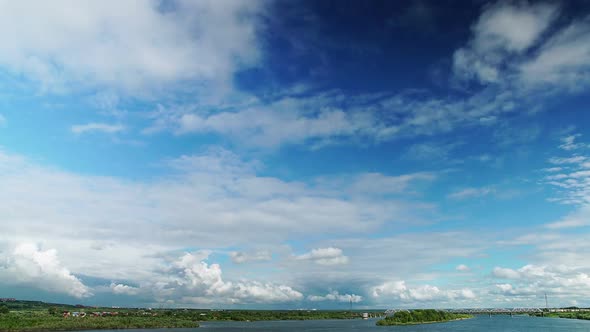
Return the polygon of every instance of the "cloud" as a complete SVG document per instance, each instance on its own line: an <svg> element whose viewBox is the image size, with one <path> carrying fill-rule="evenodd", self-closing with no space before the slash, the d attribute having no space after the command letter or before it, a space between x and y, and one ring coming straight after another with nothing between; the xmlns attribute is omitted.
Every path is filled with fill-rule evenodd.
<svg viewBox="0 0 590 332"><path fill-rule="evenodd" d="M565 298L569 295L586 296L590 293L590 276L586 273L579 271L575 268L562 265L558 266L541 266L528 264L516 270L496 267L493 273L493 277L510 281L510 283L495 284L501 294L509 296L538 296L547 292L555 297Z"/></svg>
<svg viewBox="0 0 590 332"><path fill-rule="evenodd" d="M329 245L343 250L349 258L348 264L327 266L315 264L304 264L300 261L293 259L285 262L289 272L284 276L294 283L301 285L301 289L315 290L320 289L330 289L335 290L353 287L349 293L361 295L368 304L380 308L401 303L408 304L397 297L372 297L372 291L375 286L384 284L393 280L412 280L417 283L423 282L427 284L444 276L436 272L432 272L432 266L451 263L459 259L476 258L483 254L493 240L487 238L489 234L473 234L453 232L403 232L399 234L383 235L377 238L373 237L368 242L365 236L356 235L346 238L331 238L320 241L318 247L325 248ZM315 292L306 295L324 295ZM450 272L453 276L457 274Z"/></svg>
<svg viewBox="0 0 590 332"><path fill-rule="evenodd" d="M262 248L276 248L287 241L297 241L312 233L342 236L368 234L383 225L407 224L432 222L434 207L403 193L416 190L411 181L430 181L432 174L417 174L389 176L377 173L338 175L305 181L287 181L259 174L265 166L254 160L241 158L226 149L212 149L201 153L162 161L163 175L145 180L125 180L117 177L82 175L40 165L21 156L0 152L0 201L0 213L6 222L0 223L0 245L15 246L24 241L35 241L47 248L56 248L64 265L71 273L110 281L102 287L107 291L137 291L123 286L137 287L142 299L153 299L158 303L172 300L187 303L203 303L209 295L220 305L226 298L238 303L263 301L264 297L275 299L297 298L297 294L282 286L302 285L300 289L319 289L305 285L309 281L325 282L333 277L341 280L366 273L362 268L353 274L344 273L355 260L344 254L366 245L365 241L344 244L347 248L334 244L319 244L297 260L289 251L276 256L285 258L283 264L297 266L286 275L261 270L261 280L241 281L245 268L240 264L230 264L225 278L221 278L221 266L204 262L206 255L191 253L190 262L179 263L177 253L188 248L215 248L225 252L232 247L234 261L250 261L269 257L261 250L253 253L243 250L255 243ZM428 250L437 253L433 259L422 257L413 263L400 258L394 260L399 271L407 271L407 266L446 259L443 252L462 255L470 250L452 251L445 235L438 234L435 241L406 237L391 242L378 251L389 252L423 242L444 243L445 250ZM378 181L389 185L371 190L370 182ZM453 243L462 243L453 235ZM367 247L368 254L376 250ZM374 253L367 256L383 257ZM378 247L382 241L373 241ZM355 179L362 179L360 186Z"/></svg>
<svg viewBox="0 0 590 332"><path fill-rule="evenodd" d="M527 99L510 91L498 91L490 89L481 91L466 98L441 98L424 91L411 91L394 94L389 93L352 95L333 90L294 95L287 95L261 100L250 97L235 97L242 102L229 103L220 109L206 103L180 106L160 106L151 115L153 121L151 126L143 130L146 135L161 131L170 131L177 135L198 135L213 134L238 142L245 147L274 148L289 145L306 143L310 149L317 149L325 146L344 143L363 144L376 144L406 137L429 136L452 131L458 127L490 125L485 119L493 116L499 123L504 115L517 112L527 104Z"/></svg>
<svg viewBox="0 0 590 332"><path fill-rule="evenodd" d="M574 219L568 218L566 219L552 223L546 225L547 228L551 229L572 228L581 227L590 225L590 220L586 219Z"/></svg>
<svg viewBox="0 0 590 332"><path fill-rule="evenodd" d="M465 80L475 80L485 84L499 81L501 75L500 71L509 57L513 57L521 54L533 46L556 18L559 11L557 6L547 3L536 3L500 1L490 6L487 6L472 29L473 35L467 46L459 49L453 54L453 70L456 76Z"/></svg>
<svg viewBox="0 0 590 332"><path fill-rule="evenodd" d="M148 91L154 91L179 82L192 80L213 82L230 80L234 71L241 66L255 64L259 56L256 35L256 14L262 10L262 3L227 0L219 1L172 1L165 4L155 1L130 1L123 3L111 1L69 1L65 0L49 4L31 1L5 2L0 3L0 37L5 41L0 59L0 66L17 75L23 75L36 82L46 91L60 91L85 87L106 87L117 91L146 96Z"/></svg>
<svg viewBox="0 0 590 332"><path fill-rule="evenodd" d="M81 125L74 125L71 127L71 131L76 134L81 134L94 132L111 133L115 133L120 132L125 130L125 126L118 124L93 123L92 123Z"/></svg>
<svg viewBox="0 0 590 332"><path fill-rule="evenodd" d="M353 194L367 194L371 193L377 195L406 193L410 190L424 183L429 183L436 179L437 175L429 172L418 172L420 173L415 173L398 176L389 176L379 173L363 173L349 180L351 182L349 190Z"/></svg>
<svg viewBox="0 0 590 332"><path fill-rule="evenodd" d="M566 204L570 204L584 206L590 204L590 197L588 193L590 189L590 161L589 157L583 154L584 150L588 145L582 142L576 142L576 138L580 135L571 135L562 139L562 143L559 148L571 154L568 156L550 157L548 162L559 167L552 167L553 173L546 175L543 179L546 184L558 189L557 196L550 200ZM571 215L564 219L555 223L551 227L563 227L579 225L583 225L587 211L586 207L577 214Z"/></svg>
<svg viewBox="0 0 590 332"><path fill-rule="evenodd" d="M244 160L234 153L228 150L221 148L210 148L204 153L196 155L182 155L179 157L171 159L167 161L167 166L182 172L190 174L195 173L205 173L213 175L232 174L242 177L247 177L251 176L264 167L259 161L253 160Z"/></svg>
<svg viewBox="0 0 590 332"><path fill-rule="evenodd" d="M353 294L341 294L337 291L333 291L323 296L311 295L307 297L308 300L313 302L330 301L350 303L350 302L354 303L358 303L363 301L363 297L359 295Z"/></svg>
<svg viewBox="0 0 590 332"><path fill-rule="evenodd" d="M0 115L0 127L4 126L5 125L7 121L5 117L1 114Z"/></svg>
<svg viewBox="0 0 590 332"><path fill-rule="evenodd" d="M563 170L563 168L561 167L549 167L551 168L546 168L542 169L542 171L547 172L558 172Z"/></svg>
<svg viewBox="0 0 590 332"><path fill-rule="evenodd" d="M449 144L435 143L421 143L415 144L409 147L405 153L406 157L416 160L444 160L448 159L450 153L459 146L462 144L457 142Z"/></svg>
<svg viewBox="0 0 590 332"><path fill-rule="evenodd" d="M574 157L564 158L555 157L548 160L553 164L561 165L566 164L576 164L587 161L587 157L583 156L572 156Z"/></svg>
<svg viewBox="0 0 590 332"><path fill-rule="evenodd" d="M349 263L349 258L343 254L342 249L332 247L328 247L324 248L312 249L310 252L294 257L298 260L302 260L311 261L317 264L322 265L341 265Z"/></svg>
<svg viewBox="0 0 590 332"><path fill-rule="evenodd" d="M195 114L183 114L178 120L178 133L183 134L193 132L212 132L224 135L237 135L253 145L266 147L270 147L284 144L301 142L309 139L330 137L362 135L369 134L376 120L369 115L354 114L335 109L320 110L317 115L306 115L285 111L281 112L259 109L251 109L237 112L224 112L203 116Z"/></svg>
<svg viewBox="0 0 590 332"><path fill-rule="evenodd" d="M496 267L493 271L493 276L497 278L510 279L515 279L520 278L520 274L516 271L511 269Z"/></svg>
<svg viewBox="0 0 590 332"><path fill-rule="evenodd" d="M466 188L456 192L449 194L447 197L451 199L458 200L462 200L466 199L482 197L487 196L496 192L495 188L489 187L484 187L480 188Z"/></svg>
<svg viewBox="0 0 590 332"><path fill-rule="evenodd" d="M475 299L476 297L473 291L466 288L458 290L443 290L435 286L427 285L423 285L413 288L406 285L405 281L390 281L377 286L372 289L372 295L375 297L391 297L399 299L403 301L412 302L425 302L441 300L441 301Z"/></svg>
<svg viewBox="0 0 590 332"><path fill-rule="evenodd" d="M456 267L457 272L458 271L463 272L467 272L471 270L467 265L461 264Z"/></svg>
<svg viewBox="0 0 590 332"><path fill-rule="evenodd" d="M586 148L590 146L587 144L581 143L577 143L575 142L577 138L582 136L579 134L574 134L572 135L566 136L562 138L561 137L562 144L558 147L561 149L567 151L571 151L583 148Z"/></svg>
<svg viewBox="0 0 590 332"><path fill-rule="evenodd" d="M472 26L472 36L468 43L453 54L453 74L460 81L475 81L485 85L496 83L501 90L510 89L522 90L522 94L530 94L533 90L548 95L556 91L581 92L590 82L590 40L588 36L590 29L590 20L588 16L574 19L564 25L557 19L560 14L560 6L551 2L532 2L499 1L494 4L485 7L477 22Z"/></svg>
<svg viewBox="0 0 590 332"><path fill-rule="evenodd" d="M83 176L39 166L24 159L1 153L1 181L5 184L0 191L0 197L4 203L0 206L1 213L9 220L28 225L16 232L6 229L0 233L36 238L35 234L44 234L44 238L81 239L96 239L98 233L114 241L125 239L153 244L154 234L159 234L157 244L164 246L191 245L196 241L205 246L230 246L253 241L279 241L311 232L322 232L337 229L341 232L356 231L364 232L385 221L412 209L412 203L379 198L369 200L362 198L373 193L362 193L354 197L342 197L341 193L349 188L310 183L284 181L276 178L257 175L250 161L243 161L234 154L224 150L217 150L168 162L173 168L167 176L140 182L128 181L112 177ZM11 223L0 224L0 229L8 227ZM50 188L63 188L58 193Z"/></svg>
<svg viewBox="0 0 590 332"><path fill-rule="evenodd" d="M590 273L590 265L585 259L590 253L590 244L586 241L587 233L580 231L572 232L565 228L556 228L552 229L543 228L518 237L513 240L503 243L503 245L528 246L535 248L534 252L529 255L531 265L548 269L552 269L562 274L564 267L569 267L569 270L586 274ZM514 274L510 277L520 276L520 274ZM565 293L568 289L562 289Z"/></svg>
<svg viewBox="0 0 590 332"><path fill-rule="evenodd" d="M555 86L565 87L566 89L577 90L583 89L590 81L590 16L586 18L572 22L567 26L556 32L539 50L533 59L522 64L520 67L522 81L531 86L543 86L549 84Z"/></svg>
<svg viewBox="0 0 590 332"><path fill-rule="evenodd" d="M270 251L262 250L264 251L259 251L252 253L241 252L235 251L229 253L233 263L240 264L250 262L264 261L268 261L272 260L272 256Z"/></svg>
<svg viewBox="0 0 590 332"><path fill-rule="evenodd" d="M546 224L545 227L549 229L556 229L577 228L581 227L590 226L590 205L584 205L578 209L574 212L566 216L560 220L550 223Z"/></svg>
<svg viewBox="0 0 590 332"><path fill-rule="evenodd" d="M198 303L204 301L216 303L234 304L239 303L270 303L298 301L303 299L303 294L286 285L253 281L240 281L236 282L226 281L222 278L222 271L219 264L207 264L204 260L207 255L200 253L195 254L186 253L178 259L174 261L169 269L164 270L160 280L155 285L148 288L155 289L156 296L164 296L168 298L177 299L181 302Z"/></svg>
<svg viewBox="0 0 590 332"><path fill-rule="evenodd" d="M13 284L20 284L52 292L67 294L79 298L89 297L93 295L88 287L82 283L82 281L72 274L67 268L62 265L57 256L57 251L54 249L42 250L37 245L29 243L23 243L18 245L10 252L2 255L5 261L4 265L0 265L0 281L4 283Z"/></svg>
<svg viewBox="0 0 590 332"><path fill-rule="evenodd" d="M541 135L542 129L538 126L534 125L530 125L530 126L518 128L505 126L502 126L496 129L494 133L494 139L500 146L505 147L516 145L525 146L536 140Z"/></svg>
<svg viewBox="0 0 590 332"><path fill-rule="evenodd" d="M121 284L111 283L110 288L113 293L119 295L129 295L131 296L136 295L140 292L139 288L123 284Z"/></svg>

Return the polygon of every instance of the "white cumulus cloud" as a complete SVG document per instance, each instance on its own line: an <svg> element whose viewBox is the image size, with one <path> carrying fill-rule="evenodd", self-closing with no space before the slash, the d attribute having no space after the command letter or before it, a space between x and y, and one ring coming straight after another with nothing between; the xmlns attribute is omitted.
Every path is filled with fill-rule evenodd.
<svg viewBox="0 0 590 332"><path fill-rule="evenodd" d="M139 293L140 289L138 287L128 286L130 285L121 284L111 283L110 288L113 293L116 294L121 295L119 294L128 295L136 295Z"/></svg>
<svg viewBox="0 0 590 332"><path fill-rule="evenodd" d="M68 294L75 297L82 298L87 297L92 295L90 289L79 279L63 266L59 260L55 249L43 250L36 245L31 243L22 243L15 247L12 251L3 255L5 262L0 268L0 282L11 284L23 284L32 287L52 292Z"/></svg>
<svg viewBox="0 0 590 332"><path fill-rule="evenodd" d="M422 285L415 287L408 287L405 281L401 280L402 281L392 281L381 284L372 288L372 293L373 297L378 297L393 298L409 302L417 302L440 301L474 299L477 297L472 290L467 288L456 290L448 290L440 289L439 287L430 285Z"/></svg>
<svg viewBox="0 0 590 332"><path fill-rule="evenodd" d="M0 55L0 66L18 75L22 74L38 83L46 90L64 90L78 85L102 86L122 91L146 93L145 89L153 90L184 80L204 80L209 81L228 80L235 69L242 65L254 63L258 57L255 17L262 7L263 2L225 0L207 1L188 1L180 0L167 2L134 0L122 2L112 1L79 1L61 0L50 3L31 1L0 1L0 36L4 41Z"/></svg>
<svg viewBox="0 0 590 332"><path fill-rule="evenodd" d="M228 304L233 303L269 303L297 301L303 299L303 294L289 286L275 283L246 280L234 281L225 281L222 276L221 266L217 264L209 264L203 260L207 258L207 253L187 253L173 262L171 268L165 271L160 280L155 283L151 288L156 289L156 296L165 296L169 298L175 298L197 303L205 301Z"/></svg>

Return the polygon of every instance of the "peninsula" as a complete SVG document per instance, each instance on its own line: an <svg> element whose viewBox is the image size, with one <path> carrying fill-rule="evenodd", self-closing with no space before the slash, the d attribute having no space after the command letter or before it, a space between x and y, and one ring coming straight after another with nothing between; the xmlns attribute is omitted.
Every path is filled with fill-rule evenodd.
<svg viewBox="0 0 590 332"><path fill-rule="evenodd" d="M463 314L456 314L438 310L430 309L425 309L421 310L417 309L412 311L406 310L396 312L392 315L378 321L377 326L404 325L425 324L432 323L437 323L471 318L474 316Z"/></svg>

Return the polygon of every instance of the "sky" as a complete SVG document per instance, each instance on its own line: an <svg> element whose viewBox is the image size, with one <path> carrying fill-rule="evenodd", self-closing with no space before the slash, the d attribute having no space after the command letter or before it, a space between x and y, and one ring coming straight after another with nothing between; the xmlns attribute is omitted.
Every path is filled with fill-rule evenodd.
<svg viewBox="0 0 590 332"><path fill-rule="evenodd" d="M376 1L186 0L59 1L0 1L0 297L112 306L223 308L340 309L404 308L545 307L545 293L550 306L590 306L590 46L590 1Z"/></svg>

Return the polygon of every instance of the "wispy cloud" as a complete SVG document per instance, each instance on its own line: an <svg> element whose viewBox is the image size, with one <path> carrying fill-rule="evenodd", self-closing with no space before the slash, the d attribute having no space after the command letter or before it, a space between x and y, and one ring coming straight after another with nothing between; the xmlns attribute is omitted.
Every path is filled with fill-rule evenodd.
<svg viewBox="0 0 590 332"><path fill-rule="evenodd" d="M258 251L251 253L235 251L229 253L233 263L240 264L249 262L270 261L272 258L271 252L266 250Z"/></svg>
<svg viewBox="0 0 590 332"><path fill-rule="evenodd" d="M583 89L590 83L590 20L587 16L586 18L573 21L567 26L559 30L542 46L533 59L521 65L520 69L522 74L522 79L526 84L534 86L544 86L548 85L561 87L563 89L570 89L576 91Z"/></svg>
<svg viewBox="0 0 590 332"><path fill-rule="evenodd" d="M359 295L353 294L341 294L337 291L333 291L323 296L317 295L312 295L308 296L308 300L314 302L330 301L343 302L349 303L350 302L354 303L358 303L362 301L363 297Z"/></svg>
<svg viewBox="0 0 590 332"><path fill-rule="evenodd" d="M406 157L411 159L424 161L429 160L447 160L450 156L451 152L459 147L463 144L462 142L446 143L430 143L418 143L413 145L408 148L405 154Z"/></svg>
<svg viewBox="0 0 590 332"><path fill-rule="evenodd" d="M576 142L576 140L582 135L578 134L573 134L575 135L564 136L566 137L561 138L562 144L558 147L566 151L570 151L577 150L577 149L590 147L590 145L584 143Z"/></svg>
<svg viewBox="0 0 590 332"><path fill-rule="evenodd" d="M588 144L581 142L576 142L576 138L580 136L574 134L562 138L559 148L571 154L569 156L550 157L548 162L559 167L551 167L551 172L544 177L544 182L558 189L558 195L553 200L568 204L583 205L590 204L590 185L588 184L590 180L590 158L584 154L587 150ZM573 220L579 218L571 218L554 223L554 227L571 225L572 226L580 223Z"/></svg>
<svg viewBox="0 0 590 332"><path fill-rule="evenodd" d="M467 199L487 196L496 193L496 189L492 187L483 187L481 188L465 188L459 191L451 193L447 197L451 199L458 200L462 200Z"/></svg>
<svg viewBox="0 0 590 332"><path fill-rule="evenodd" d="M311 261L317 264L322 265L337 265L346 264L349 262L349 258L343 254L342 249L331 247L326 248L320 248L314 249L307 253L300 255L294 257L298 260L302 260Z"/></svg>
<svg viewBox="0 0 590 332"><path fill-rule="evenodd" d="M89 124L74 125L71 127L71 131L76 134L80 134L96 132L107 133L116 133L124 131L126 127L120 124L93 123L87 123Z"/></svg>
<svg viewBox="0 0 590 332"><path fill-rule="evenodd" d="M215 134L238 141L244 145L253 147L274 148L287 145L309 143L313 147L345 143L376 144L405 137L429 136L452 131L460 127L488 126L487 118L492 117L500 119L503 115L519 112L526 103L526 99L509 91L484 90L464 99L441 98L424 91L420 92L412 91L393 94L362 94L353 96L337 91L326 91L305 95L289 95L270 100L253 100L224 108L218 111L203 112L207 105L193 105L189 107L161 107L153 114L153 125L143 131L148 134L160 131L172 131L178 135Z"/></svg>

